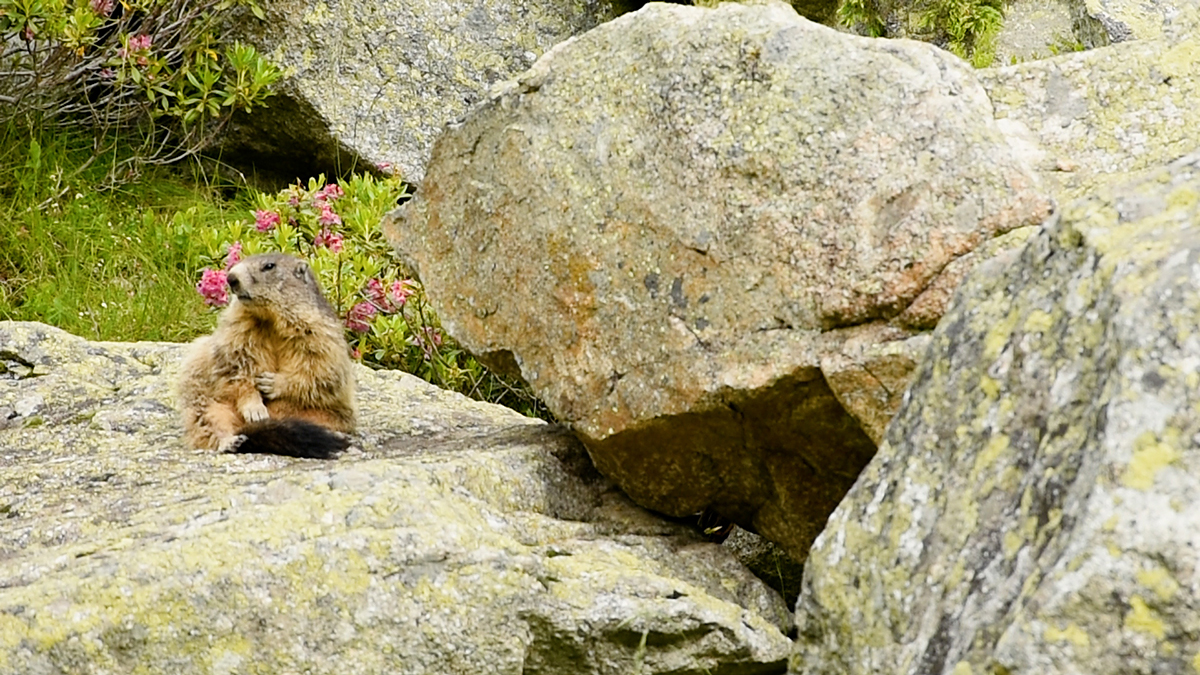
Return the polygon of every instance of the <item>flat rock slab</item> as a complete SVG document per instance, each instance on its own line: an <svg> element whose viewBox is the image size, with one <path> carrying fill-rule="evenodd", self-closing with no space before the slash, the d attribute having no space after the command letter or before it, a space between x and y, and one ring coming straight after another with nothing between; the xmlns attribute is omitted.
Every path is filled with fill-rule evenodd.
<svg viewBox="0 0 1200 675"><path fill-rule="evenodd" d="M1200 665L1200 553L1197 531L1200 515L1200 233L1200 154L1194 154L1133 183L1069 204L1011 260L995 259L970 276L933 336L933 345L878 453L835 513L808 558L797 614L800 638L791 673L1033 673L1044 674L1194 672Z"/></svg>
<svg viewBox="0 0 1200 675"><path fill-rule="evenodd" d="M902 344L935 324L974 250L1008 231L1041 222L1050 204L992 121L991 105L969 66L928 44L861 39L803 20L786 5L725 3L715 10L654 3L555 47L521 77L498 86L488 100L440 138L419 195L385 221L384 230L400 254L417 270L448 331L488 363L517 371L585 443L600 469L645 506L677 516L711 507L772 539L800 560L830 512L874 451L873 436L895 409L920 344Z"/></svg>
<svg viewBox="0 0 1200 675"><path fill-rule="evenodd" d="M181 355L181 345L91 343L41 324L0 323L0 644L0 672L7 673L464 673L781 673L791 644L781 630L790 619L783 601L718 546L634 506L592 468L581 446L567 433L497 406L473 402L400 373L359 370L362 432L356 449L331 462L186 450L168 392Z"/></svg>

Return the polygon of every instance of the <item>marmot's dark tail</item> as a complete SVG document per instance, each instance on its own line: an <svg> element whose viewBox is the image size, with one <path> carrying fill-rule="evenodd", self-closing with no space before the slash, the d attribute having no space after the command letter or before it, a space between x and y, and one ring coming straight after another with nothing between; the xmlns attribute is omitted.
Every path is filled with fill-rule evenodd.
<svg viewBox="0 0 1200 675"><path fill-rule="evenodd" d="M249 424L240 431L241 442L230 448L228 452L243 453L270 454L304 458L331 459L349 446L349 438L316 424L304 420L292 418L275 419L273 418Z"/></svg>

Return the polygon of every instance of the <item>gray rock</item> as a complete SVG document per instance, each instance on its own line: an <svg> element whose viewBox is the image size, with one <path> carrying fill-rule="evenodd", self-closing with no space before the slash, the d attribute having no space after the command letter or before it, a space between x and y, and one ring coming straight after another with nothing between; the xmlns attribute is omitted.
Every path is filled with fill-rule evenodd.
<svg viewBox="0 0 1200 675"><path fill-rule="evenodd" d="M990 66L1000 66L1046 58L1065 51L1074 51L1079 42L1074 30L1072 20L1072 0L1012 0L1005 4L1003 24L996 37L994 59Z"/></svg>
<svg viewBox="0 0 1200 675"><path fill-rule="evenodd" d="M499 86L487 102L440 138L419 196L385 220L384 231L402 256L417 270L448 331L489 363L516 368L556 415L573 426L600 467L643 505L679 517L710 507L781 544L798 560L875 448L869 433L824 375L823 358L858 354L899 364L913 352L848 348L908 340L937 321L948 295L940 275L957 276L954 262L1001 233L1040 222L1050 208L1024 164L1010 156L983 90L966 64L926 44L860 39L805 21L784 4L724 4L714 10L654 3L554 48L523 76ZM896 402L903 378L888 372L860 402Z"/></svg>
<svg viewBox="0 0 1200 675"><path fill-rule="evenodd" d="M1076 37L1087 47L1093 48L1136 39L1151 39L1161 37L1165 26L1175 19L1182 10L1195 6L1194 0L1070 0L1072 12L1072 22Z"/></svg>
<svg viewBox="0 0 1200 675"><path fill-rule="evenodd" d="M1170 31L1160 39L1136 41L1003 68L982 70L978 73L993 103L996 119L1017 152L1039 171L1043 183L1062 203L1094 193L1101 186L1128 181L1200 148L1200 85L1200 27L1194 12L1178 16Z"/></svg>
<svg viewBox="0 0 1200 675"><path fill-rule="evenodd" d="M782 547L760 536L736 527L722 545L731 551L738 560L768 585L779 592L789 607L793 607L798 596L802 578L803 565L787 554Z"/></svg>
<svg viewBox="0 0 1200 675"><path fill-rule="evenodd" d="M1033 673L1044 674L1193 672L1200 664L1200 562L1196 525L1200 520L1200 379L1200 157L1199 153L1152 173L1145 181L1108 189L1064 207L1021 251L986 262L969 277L932 337L933 345L878 453L831 519L808 558L797 615L800 638L792 673Z"/></svg>
<svg viewBox="0 0 1200 675"><path fill-rule="evenodd" d="M222 159L239 164L253 164L260 175L289 181L306 172L325 171L328 176L390 163L409 182L420 182L432 143L444 124L462 116L493 84L522 72L553 45L615 16L610 0L386 0L363 4L358 0L266 0L264 22L247 15L239 24L238 37L254 45L287 73L269 106L238 117L219 147Z"/></svg>
<svg viewBox="0 0 1200 675"><path fill-rule="evenodd" d="M0 323L0 415L0 618L0 673L414 673L780 673L791 644L781 631L791 620L783 602L720 547L634 506L593 470L581 446L567 433L500 407L477 403L400 373L359 370L362 433L355 449L333 462L189 451L167 394L181 355L180 345L91 343L40 324Z"/></svg>

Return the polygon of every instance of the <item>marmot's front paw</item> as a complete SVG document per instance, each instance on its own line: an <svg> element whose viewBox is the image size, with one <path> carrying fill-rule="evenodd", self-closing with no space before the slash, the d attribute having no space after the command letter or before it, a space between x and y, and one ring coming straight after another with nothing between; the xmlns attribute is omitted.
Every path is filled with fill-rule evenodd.
<svg viewBox="0 0 1200 675"><path fill-rule="evenodd" d="M256 387L263 396L268 399L276 398L281 388L280 378L275 372L265 372L255 376L255 381Z"/></svg>
<svg viewBox="0 0 1200 675"><path fill-rule="evenodd" d="M268 419L270 415L264 403L259 400L255 400L244 405L240 412L247 423L252 423L262 421Z"/></svg>

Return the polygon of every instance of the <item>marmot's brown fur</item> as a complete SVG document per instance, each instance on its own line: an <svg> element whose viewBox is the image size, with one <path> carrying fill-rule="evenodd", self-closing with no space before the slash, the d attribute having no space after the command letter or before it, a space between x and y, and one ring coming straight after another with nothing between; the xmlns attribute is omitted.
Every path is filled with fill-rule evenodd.
<svg viewBox="0 0 1200 675"><path fill-rule="evenodd" d="M214 334L195 340L184 360L177 390L187 441L195 448L237 452L253 452L327 458L346 448L355 423L351 361L341 322L321 292L313 272L305 262L289 255L275 253L252 256L235 265L227 274L232 300L220 317Z"/></svg>

